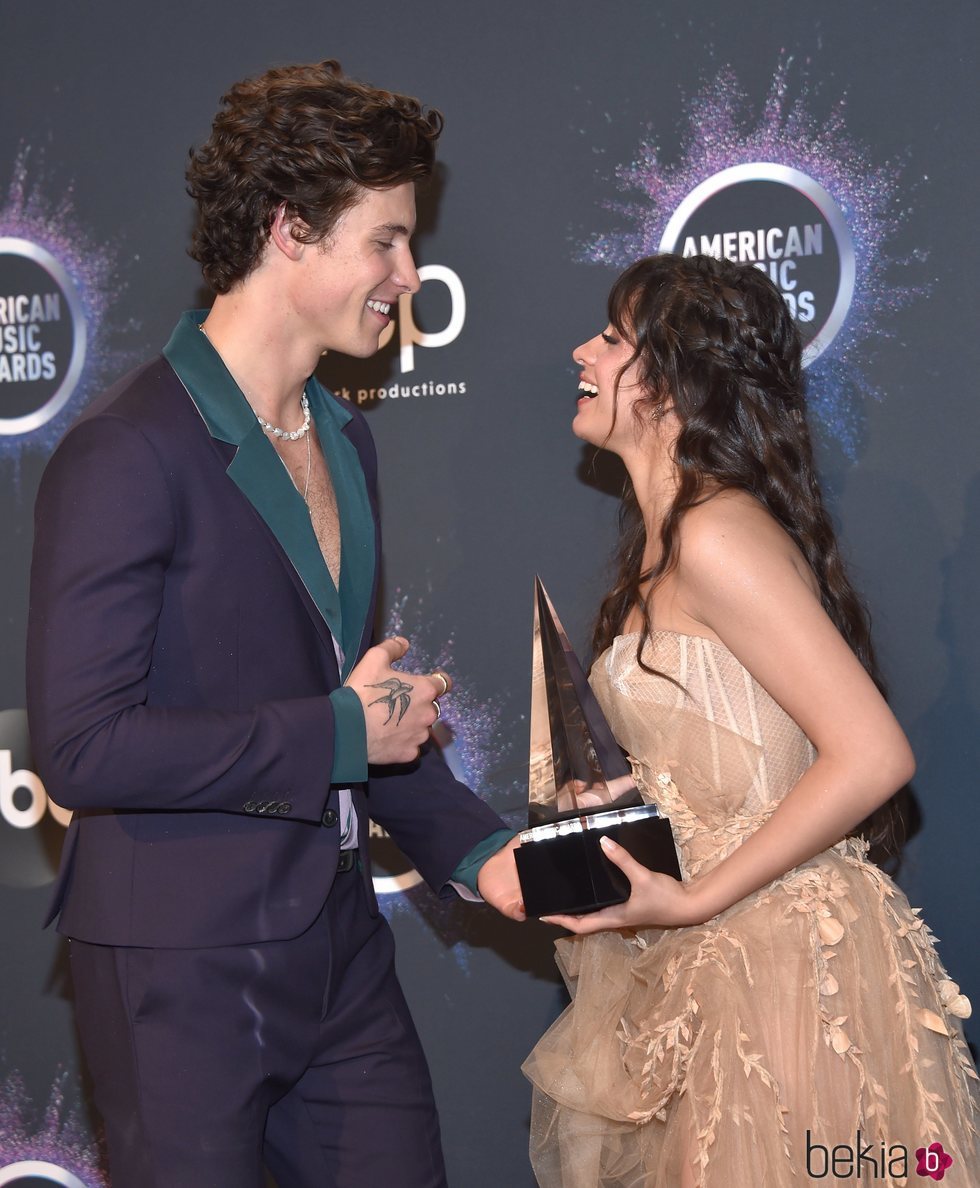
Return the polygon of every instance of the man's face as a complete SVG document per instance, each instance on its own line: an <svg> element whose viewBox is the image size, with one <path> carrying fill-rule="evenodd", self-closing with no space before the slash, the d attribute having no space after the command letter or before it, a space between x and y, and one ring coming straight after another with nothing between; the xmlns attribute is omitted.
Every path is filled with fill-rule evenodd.
<svg viewBox="0 0 980 1188"><path fill-rule="evenodd" d="M393 319L398 296L418 291L419 279L409 245L416 221L414 184L404 183L390 190L363 189L361 200L344 214L326 241L308 246L301 262L302 273L295 288L294 307L305 330L316 336L318 351L336 351L356 357L368 357L378 350L380 335Z"/></svg>

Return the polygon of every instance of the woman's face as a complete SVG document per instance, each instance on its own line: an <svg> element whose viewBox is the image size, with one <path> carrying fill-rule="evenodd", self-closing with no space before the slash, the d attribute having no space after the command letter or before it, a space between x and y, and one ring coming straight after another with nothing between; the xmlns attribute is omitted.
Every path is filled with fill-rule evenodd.
<svg viewBox="0 0 980 1188"><path fill-rule="evenodd" d="M573 359L581 368L577 409L571 430L582 440L620 454L637 440L637 424L633 414L633 405L646 394L639 382L637 363L629 363L634 346L610 325L605 330L573 350Z"/></svg>

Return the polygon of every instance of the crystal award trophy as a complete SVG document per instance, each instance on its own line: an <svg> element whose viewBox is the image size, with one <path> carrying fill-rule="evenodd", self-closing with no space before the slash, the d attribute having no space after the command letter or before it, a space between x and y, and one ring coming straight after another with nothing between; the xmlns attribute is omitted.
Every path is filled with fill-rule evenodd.
<svg viewBox="0 0 980 1188"><path fill-rule="evenodd" d="M625 901L631 891L625 874L604 855L598 841L607 835L647 867L680 878L680 871L669 822L654 804L644 803L634 780L628 760L616 741L540 580L535 577L530 736L528 829L520 834L520 845L515 854L527 915L582 914Z"/></svg>

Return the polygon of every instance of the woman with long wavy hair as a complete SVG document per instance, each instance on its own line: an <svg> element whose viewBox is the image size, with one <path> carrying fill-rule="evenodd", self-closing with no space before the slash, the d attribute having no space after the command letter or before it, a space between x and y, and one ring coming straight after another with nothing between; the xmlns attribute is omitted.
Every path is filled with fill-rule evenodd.
<svg viewBox="0 0 980 1188"><path fill-rule="evenodd" d="M937 958L930 934L894 883L867 858L867 842L855 834L913 775L913 755L877 684L867 616L847 577L818 483L806 421L799 333L778 291L760 270L710 258L661 255L631 265L611 289L607 329L573 352L582 377L573 431L587 442L620 455L628 473L618 571L598 615L591 682L617 736L629 752L638 784L671 820L684 880L649 871L611 842L606 853L630 878L629 900L585 917L554 917L574 934L557 945L573 1003L537 1045L524 1067L535 1086L531 1147L535 1172L543 1188L775 1188L841 1174L900 1185L919 1168L953 1158L952 1182L980 1183L977 1078L957 1024L970 1007Z"/></svg>

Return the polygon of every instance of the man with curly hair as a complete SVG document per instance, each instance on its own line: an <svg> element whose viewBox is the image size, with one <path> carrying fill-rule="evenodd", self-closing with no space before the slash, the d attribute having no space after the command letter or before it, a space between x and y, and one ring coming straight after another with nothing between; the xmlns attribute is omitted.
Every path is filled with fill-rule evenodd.
<svg viewBox="0 0 980 1188"><path fill-rule="evenodd" d="M29 634L29 712L38 767L53 800L73 810L53 912L68 938L80 1033L105 1126L116 1188L261 1188L264 1159L281 1188L321 1185L433 1188L446 1184L428 1070L394 973L391 935L374 899L367 848L369 816L384 826L438 893L479 895L515 919L522 916L508 830L480 800L453 778L427 739L449 678L393 669L409 645L395 638L370 647L380 560L374 448L362 416L311 378L321 354L333 350L364 358L375 352L401 295L419 288L409 242L415 225L415 182L429 174L443 119L414 100L355 82L327 63L277 69L232 87L187 175L199 213L192 252L216 294L211 310L185 314L161 355L122 380L72 429L48 466L38 498Z"/></svg>

